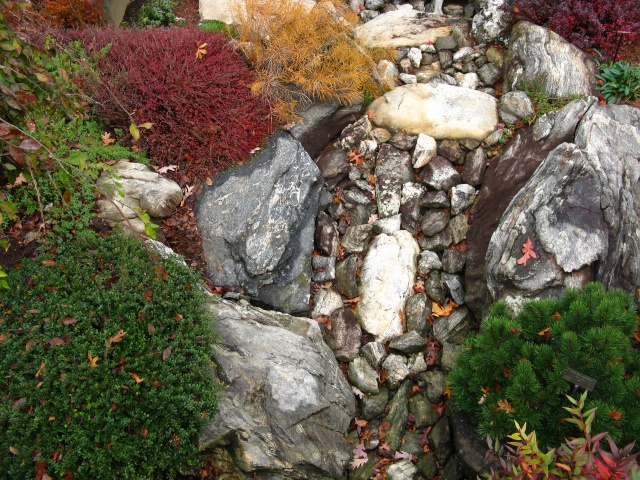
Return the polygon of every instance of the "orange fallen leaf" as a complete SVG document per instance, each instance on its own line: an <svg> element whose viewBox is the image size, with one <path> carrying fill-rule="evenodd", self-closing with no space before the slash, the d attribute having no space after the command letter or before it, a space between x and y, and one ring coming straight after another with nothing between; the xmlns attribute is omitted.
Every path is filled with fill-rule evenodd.
<svg viewBox="0 0 640 480"><path fill-rule="evenodd" d="M414 385L412 388L412 393L415 393L421 390L421 387L418 385Z"/></svg>
<svg viewBox="0 0 640 480"><path fill-rule="evenodd" d="M138 375L135 373L129 373L130 377L131 375L137 384L138 384L144 381L144 378L142 378Z"/></svg>
<svg viewBox="0 0 640 480"><path fill-rule="evenodd" d="M550 327L548 327L542 330L543 331L538 332L538 335L543 336L544 336L546 341L548 342L551 338Z"/></svg>
<svg viewBox="0 0 640 480"><path fill-rule="evenodd" d="M114 143L115 143L115 139L111 138L111 134L107 132L103 132L102 136L101 134L101 139L102 143L104 146L108 146Z"/></svg>
<svg viewBox="0 0 640 480"><path fill-rule="evenodd" d="M451 398L452 393L450 387L449 383L447 381L446 383L446 387L444 391L443 392L443 396L444 394L447 398Z"/></svg>
<svg viewBox="0 0 640 480"><path fill-rule="evenodd" d="M503 400L498 400L497 404L499 409L503 411L508 414L513 412L514 414L515 410L506 399L501 399Z"/></svg>
<svg viewBox="0 0 640 480"><path fill-rule="evenodd" d="M121 329L113 336L108 338L108 345L110 346L114 343L118 343L122 341L123 338L126 334L126 332Z"/></svg>
<svg viewBox="0 0 640 480"><path fill-rule="evenodd" d="M607 412L607 415L611 418L615 420L620 420L622 416L622 412L614 410L611 410Z"/></svg>
<svg viewBox="0 0 640 480"><path fill-rule="evenodd" d="M60 338L57 337L50 340L49 343L52 346L60 346L65 344L65 341L61 338Z"/></svg>
<svg viewBox="0 0 640 480"><path fill-rule="evenodd" d="M437 317L449 316L455 307L459 306L451 300L450 300L448 305L442 306L435 302L432 302L432 316Z"/></svg>
<svg viewBox="0 0 640 480"><path fill-rule="evenodd" d="M532 258L537 259L537 255L533 250L533 245L530 238L528 237L526 242L523 245L522 252L524 255L517 260L517 264L524 265L522 266L526 267L528 258Z"/></svg>
<svg viewBox="0 0 640 480"><path fill-rule="evenodd" d="M98 367L97 360L98 362L98 356L92 357L90 352L88 352L87 355L87 357L90 363L90 367L94 368L97 367Z"/></svg>
<svg viewBox="0 0 640 480"><path fill-rule="evenodd" d="M441 403L436 406L437 405L432 405L432 408L440 415L442 415L446 407L445 406L443 402L441 402Z"/></svg>
<svg viewBox="0 0 640 480"><path fill-rule="evenodd" d="M46 266L55 266L56 262L53 260L45 260L41 262L43 263L42 264Z"/></svg>

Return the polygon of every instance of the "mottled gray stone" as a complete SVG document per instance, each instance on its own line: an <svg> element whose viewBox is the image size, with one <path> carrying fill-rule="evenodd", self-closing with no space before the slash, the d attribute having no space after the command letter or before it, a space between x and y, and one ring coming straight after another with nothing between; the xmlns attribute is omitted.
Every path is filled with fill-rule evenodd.
<svg viewBox="0 0 640 480"><path fill-rule="evenodd" d="M463 286L463 280L462 276L454 274L448 273L443 273L441 276L443 284L449 292L451 297L456 304L460 305L464 304L465 294Z"/></svg>
<svg viewBox="0 0 640 480"><path fill-rule="evenodd" d="M417 169L424 167L428 163L437 155L437 144L434 138L421 132L418 136L412 158L412 163L414 168Z"/></svg>
<svg viewBox="0 0 640 480"><path fill-rule="evenodd" d="M440 271L434 270L430 272L428 279L425 282L425 291L429 298L436 302L440 304L444 304L446 300L446 294L442 284Z"/></svg>
<svg viewBox="0 0 640 480"><path fill-rule="evenodd" d="M266 471L282 471L282 465L287 465L287 474L282 478L339 478L352 457L351 448L345 439L346 430L355 412L354 396L330 350L322 340L318 324L312 320L263 310L222 300L214 300L204 306L216 318L215 329L222 341L213 346L213 356L219 377L228 387L221 392L219 410L204 429L199 439L200 446L208 450L218 446L224 446L233 453L238 468L247 473Z"/></svg>
<svg viewBox="0 0 640 480"><path fill-rule="evenodd" d="M462 480L466 479L461 463L456 455L454 453L449 459L442 470L442 480Z"/></svg>
<svg viewBox="0 0 640 480"><path fill-rule="evenodd" d="M360 400L360 407L361 417L366 420L371 420L377 417L383 413L389 401L389 390L385 387L380 387L379 392L371 395L365 394L362 400Z"/></svg>
<svg viewBox="0 0 640 480"><path fill-rule="evenodd" d="M437 462L434 455L430 451L417 459L416 465L424 478L429 479L434 477L438 472L438 467Z"/></svg>
<svg viewBox="0 0 640 480"><path fill-rule="evenodd" d="M471 325L468 309L463 306L454 309L449 316L435 318L433 325L433 333L435 338L442 344L461 344L466 338L469 332Z"/></svg>
<svg viewBox="0 0 640 480"><path fill-rule="evenodd" d="M421 374L420 377L425 383L425 393L430 402L437 405L441 400L446 386L446 378L443 372L439 371L429 371Z"/></svg>
<svg viewBox="0 0 640 480"><path fill-rule="evenodd" d="M450 343L442 344L442 348L441 363L442 369L445 373L449 372L454 368L455 362L457 357L461 354L464 347L460 345Z"/></svg>
<svg viewBox="0 0 640 480"><path fill-rule="evenodd" d="M463 271L465 265L466 259L466 253L461 251L448 249L443 252L442 261L442 268L445 272L450 273L458 273Z"/></svg>
<svg viewBox="0 0 640 480"><path fill-rule="evenodd" d="M453 140L446 139L442 140L438 146L438 155L444 157L452 163L454 164L461 165L464 161L465 153L460 144L460 142Z"/></svg>
<svg viewBox="0 0 640 480"><path fill-rule="evenodd" d="M484 174L485 167L487 162L487 158L485 150L482 148L477 148L466 155L465 163L461 173L462 181L475 187L481 184Z"/></svg>
<svg viewBox="0 0 640 480"><path fill-rule="evenodd" d="M405 133L400 132L392 135L389 140L389 144L395 147L400 150L407 151L412 150L416 145L417 140L417 136L405 134Z"/></svg>
<svg viewBox="0 0 640 480"><path fill-rule="evenodd" d="M436 38L435 44L436 50L438 52L444 50L450 50L452 51L458 48L456 40L453 36L444 36Z"/></svg>
<svg viewBox="0 0 640 480"><path fill-rule="evenodd" d="M382 366L388 373L387 380L387 384L392 388L396 388L409 374L409 368L407 364L407 360L404 356L392 353L387 356L387 358L383 361Z"/></svg>
<svg viewBox="0 0 640 480"><path fill-rule="evenodd" d="M420 181L425 184L437 190L443 191L447 191L461 182L460 174L456 171L451 163L445 158L440 156L436 156L423 168L420 174Z"/></svg>
<svg viewBox="0 0 640 480"><path fill-rule="evenodd" d="M406 354L417 353L426 347L427 343L423 336L414 330L411 330L406 333L390 341L389 346L392 350L396 350Z"/></svg>
<svg viewBox="0 0 640 480"><path fill-rule="evenodd" d="M445 229L448 224L451 217L448 210L429 209L428 211L424 213L421 225L422 233L426 236L431 236Z"/></svg>
<svg viewBox="0 0 640 480"><path fill-rule="evenodd" d="M209 276L216 285L243 287L248 294L284 312L307 312L310 298L311 264L315 219L322 180L319 169L299 143L283 131L273 136L261 154L251 162L223 173L215 183L198 196L194 209L198 229L202 237L203 252Z"/></svg>
<svg viewBox="0 0 640 480"><path fill-rule="evenodd" d="M335 257L314 256L312 259L312 266L313 270L312 279L314 282L323 283L321 282L333 281L335 278L335 269L336 261Z"/></svg>
<svg viewBox="0 0 640 480"><path fill-rule="evenodd" d="M361 117L358 121L348 126L341 132L340 141L339 143L343 150L348 151L352 150L359 146L360 143L367 138L373 128L368 118L366 115Z"/></svg>
<svg viewBox="0 0 640 480"><path fill-rule="evenodd" d="M503 95L500 100L499 109L499 115L503 122L507 124L514 124L517 120L521 120L527 118L532 118L535 114L532 102L528 95L522 91L512 91Z"/></svg>
<svg viewBox="0 0 640 480"><path fill-rule="evenodd" d="M411 156L406 152L398 149L390 145L385 144L381 146L376 163L376 198L378 206L378 213L381 219L397 214L400 210L402 187L404 183L413 181L413 174L411 162Z"/></svg>
<svg viewBox="0 0 640 480"><path fill-rule="evenodd" d="M333 188L341 180L345 177L349 170L349 162L347 156L347 152L339 148L332 148L321 153L315 161L329 189Z"/></svg>
<svg viewBox="0 0 640 480"><path fill-rule="evenodd" d="M420 254L418 268L418 273L424 276L429 274L433 270L438 270L442 268L442 263L436 252L425 250Z"/></svg>
<svg viewBox="0 0 640 480"><path fill-rule="evenodd" d="M421 221L421 207L426 187L418 183L410 182L403 184L400 210L402 227L414 235L418 233L418 229Z"/></svg>
<svg viewBox="0 0 640 480"><path fill-rule="evenodd" d="M336 268L336 286L339 292L350 299L358 296L357 275L357 271L358 267L357 263L357 259L353 254L345 259L337 263Z"/></svg>
<svg viewBox="0 0 640 480"><path fill-rule="evenodd" d="M365 358L361 357L357 357L349 363L348 372L349 382L364 393L376 394L379 391L377 375L376 371L371 367Z"/></svg>
<svg viewBox="0 0 640 480"><path fill-rule="evenodd" d="M314 296L314 306L310 316L313 318L317 318L323 316L329 316L335 311L343 307L343 303L340 294L331 288L324 289L319 289Z"/></svg>
<svg viewBox="0 0 640 480"><path fill-rule="evenodd" d="M451 200L451 211L452 215L457 215L464 212L466 210L473 204L476 196L476 191L474 187L468 184L461 184L453 187L450 192Z"/></svg>
<svg viewBox="0 0 640 480"><path fill-rule="evenodd" d="M373 228L370 224L364 224L363 225L359 225L348 227L345 234L342 238L341 243L347 253L359 253L365 250L372 232Z"/></svg>
<svg viewBox="0 0 640 480"><path fill-rule="evenodd" d="M486 63L479 67L477 72L480 79L485 86L493 86L497 84L500 80L502 76L501 69L496 64L492 63Z"/></svg>
<svg viewBox="0 0 640 480"><path fill-rule="evenodd" d="M447 192L441 191L430 191L425 194L423 198L421 203L423 207L430 208L450 208L450 201L448 197Z"/></svg>
<svg viewBox="0 0 640 480"><path fill-rule="evenodd" d="M391 235L401 229L401 216L402 215L398 214L393 216L377 220L372 224L373 232L377 234L383 233L389 235Z"/></svg>
<svg viewBox="0 0 640 480"><path fill-rule="evenodd" d="M455 215L449 222L448 226L450 232L452 236L452 240L453 244L457 244L464 240L466 236L469 227L468 224L468 218L464 215Z"/></svg>
<svg viewBox="0 0 640 480"><path fill-rule="evenodd" d="M427 318L431 313L431 309L430 304L427 304L427 299L425 293L416 293L409 297L405 305L405 314L408 331L415 331L421 335L426 334L427 326Z"/></svg>
<svg viewBox="0 0 640 480"><path fill-rule="evenodd" d="M438 56L440 65L443 70L445 70L449 68L453 63L453 55L451 51L447 50L443 50L443 51L438 52Z"/></svg>
<svg viewBox="0 0 640 480"><path fill-rule="evenodd" d="M404 459L395 462L387 467L386 470L387 480L415 480L418 473L418 469L410 460Z"/></svg>
<svg viewBox="0 0 640 480"><path fill-rule="evenodd" d="M436 459L442 464L449 458L454 451L450 430L449 421L446 416L442 416L438 422L434 426L428 436L430 446L434 449Z"/></svg>
<svg viewBox="0 0 640 480"><path fill-rule="evenodd" d="M406 430L406 426L408 418L408 401L407 397L411 387L411 381L404 381L393 398L391 404L388 414L385 416L384 421L389 422L390 426L387 430L386 440L392 452L398 451L402 444L402 438Z"/></svg>
<svg viewBox="0 0 640 480"><path fill-rule="evenodd" d="M370 342L360 347L360 355L364 357L374 369L377 369L386 355L386 350L384 344L377 342Z"/></svg>
<svg viewBox="0 0 640 480"><path fill-rule="evenodd" d="M431 250L435 252L440 252L444 250L449 247L452 243L453 238L450 229L445 229L445 230L434 235L430 237L424 237L419 240L419 245L422 250Z"/></svg>
<svg viewBox="0 0 640 480"><path fill-rule="evenodd" d="M329 347L333 350L336 357L339 361L349 362L355 359L358 355L362 331L351 309L339 309L330 315L331 329L326 330L324 336L325 341Z"/></svg>
<svg viewBox="0 0 640 480"><path fill-rule="evenodd" d="M432 407L435 402L430 401L423 392L419 392L409 400L409 411L414 416L416 428L421 429L427 428L435 424L439 420L440 416Z"/></svg>

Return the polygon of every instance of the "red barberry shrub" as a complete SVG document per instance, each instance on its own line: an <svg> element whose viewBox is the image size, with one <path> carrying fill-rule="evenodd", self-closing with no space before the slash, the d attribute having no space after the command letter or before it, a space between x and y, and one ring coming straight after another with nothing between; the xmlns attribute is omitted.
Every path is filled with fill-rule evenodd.
<svg viewBox="0 0 640 480"><path fill-rule="evenodd" d="M623 41L632 42L640 40L640 0L507 0L504 7L514 14L516 18L528 21L548 28L583 50L596 50L609 59L615 54L620 31L631 32L623 35Z"/></svg>
<svg viewBox="0 0 640 480"><path fill-rule="evenodd" d="M113 29L87 30L75 33L83 43L96 51L110 44L110 50L98 63L100 81L94 82L92 95L96 101L97 114L106 119L114 126L127 130L132 122L138 125L152 123L150 130L141 129L138 143L158 165L182 164L181 172L201 177L227 168L245 160L271 130L270 112L267 106L250 93L250 87L255 77L244 60L234 52L226 36L189 27L122 30Z"/></svg>
<svg viewBox="0 0 640 480"><path fill-rule="evenodd" d="M48 0L39 3L44 4L44 8L40 8L40 13L45 21L56 26L66 28L84 28L88 26L100 25L103 21L103 17L102 0Z"/></svg>

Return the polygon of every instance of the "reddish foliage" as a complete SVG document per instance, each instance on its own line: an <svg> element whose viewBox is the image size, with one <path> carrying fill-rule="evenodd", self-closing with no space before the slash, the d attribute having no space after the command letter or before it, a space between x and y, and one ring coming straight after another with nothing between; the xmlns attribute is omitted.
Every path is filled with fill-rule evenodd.
<svg viewBox="0 0 640 480"><path fill-rule="evenodd" d="M203 177L245 161L271 130L268 107L250 93L249 86L253 81L253 74L246 64L228 45L228 38L212 32L204 32L194 27L181 28L158 28L139 30L118 30L112 29L86 30L76 34L85 45L97 50L111 43L110 51L98 64L102 84L94 84L92 94L97 101L97 113L127 132L132 119L138 126L148 122L154 124L150 130L141 129L141 136L138 145L146 150L155 162L162 165L183 163L182 174L191 173ZM196 58L200 46L207 52ZM126 112L132 113L131 119Z"/></svg>
<svg viewBox="0 0 640 480"><path fill-rule="evenodd" d="M606 57L611 58L615 53L620 31L628 31L633 33L623 36L623 42L629 43L640 39L640 1L632 0L511 0L507 5L517 18L525 20L547 27L578 47L585 50L590 49L596 49Z"/></svg>
<svg viewBox="0 0 640 480"><path fill-rule="evenodd" d="M45 0L44 7L40 12L44 19L54 25L65 28L84 28L88 26L101 24L103 20L102 0Z"/></svg>

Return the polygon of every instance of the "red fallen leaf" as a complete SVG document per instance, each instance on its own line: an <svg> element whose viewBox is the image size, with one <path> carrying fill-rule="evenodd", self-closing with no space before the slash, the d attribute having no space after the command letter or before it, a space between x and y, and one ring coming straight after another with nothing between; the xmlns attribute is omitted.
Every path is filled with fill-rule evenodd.
<svg viewBox="0 0 640 480"><path fill-rule="evenodd" d="M56 337L56 338L51 339L48 343L52 346L60 346L65 344L65 341L61 338Z"/></svg>
<svg viewBox="0 0 640 480"><path fill-rule="evenodd" d="M633 335L636 341L640 342L640 332L636 331Z"/></svg>
<svg viewBox="0 0 640 480"><path fill-rule="evenodd" d="M36 476L35 480L46 480L46 478L44 477L50 478L46 473L46 463L42 461L38 460L36 464Z"/></svg>
<svg viewBox="0 0 640 480"><path fill-rule="evenodd" d="M167 348L163 350L162 355L162 359L163 361L167 359L171 354L171 347L167 347Z"/></svg>
<svg viewBox="0 0 640 480"><path fill-rule="evenodd" d="M145 427L143 427L141 431L141 434L143 438L147 438L148 434L148 429Z"/></svg>
<svg viewBox="0 0 640 480"><path fill-rule="evenodd" d="M418 385L414 385L412 388L412 393L415 393L421 390L421 387Z"/></svg>
<svg viewBox="0 0 640 480"><path fill-rule="evenodd" d="M120 278L119 276L115 276L105 280L103 283L103 285L107 286L111 286L115 284L119 279Z"/></svg>
<svg viewBox="0 0 640 480"><path fill-rule="evenodd" d="M555 320L559 320L561 317L560 313L559 312L555 312L555 313L551 315L551 318Z"/></svg>
<svg viewBox="0 0 640 480"><path fill-rule="evenodd" d="M43 263L42 264L46 266L55 266L56 262L53 260L45 260L41 262Z"/></svg>
<svg viewBox="0 0 640 480"><path fill-rule="evenodd" d="M144 291L143 296L144 296L146 300L151 301L152 299L153 293L154 292L150 290L145 292Z"/></svg>
<svg viewBox="0 0 640 480"><path fill-rule="evenodd" d="M548 327L542 330L543 331L538 332L538 335L543 336L544 336L546 341L550 341L551 338L550 327Z"/></svg>
<svg viewBox="0 0 640 480"><path fill-rule="evenodd" d="M71 471L68 471L66 476L65 476L63 480L71 480L73 475Z"/></svg>
<svg viewBox="0 0 640 480"><path fill-rule="evenodd" d="M432 405L432 408L440 415L442 415L446 407L443 403L442 401L439 405Z"/></svg>
<svg viewBox="0 0 640 480"><path fill-rule="evenodd" d="M537 259L537 255L533 250L533 245L529 237L528 237L526 242L523 245L522 252L524 255L517 260L517 264L523 265L525 267L529 258Z"/></svg>
<svg viewBox="0 0 640 480"><path fill-rule="evenodd" d="M503 367L503 375L505 378L509 378L511 376L512 372L508 369L505 367Z"/></svg>
<svg viewBox="0 0 640 480"><path fill-rule="evenodd" d="M611 410L607 412L607 415L611 418L615 420L620 420L622 416L622 412L614 410Z"/></svg>
<svg viewBox="0 0 640 480"><path fill-rule="evenodd" d="M351 162L355 162L356 165L361 165L364 161L364 155L360 153L356 150L352 150L348 155L348 160Z"/></svg>
<svg viewBox="0 0 640 480"><path fill-rule="evenodd" d="M376 181L376 176L373 174L369 174L368 179L369 180L367 180L370 185L375 185Z"/></svg>

